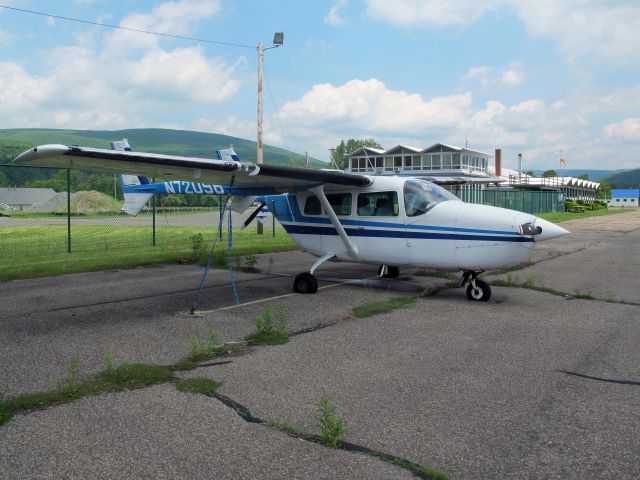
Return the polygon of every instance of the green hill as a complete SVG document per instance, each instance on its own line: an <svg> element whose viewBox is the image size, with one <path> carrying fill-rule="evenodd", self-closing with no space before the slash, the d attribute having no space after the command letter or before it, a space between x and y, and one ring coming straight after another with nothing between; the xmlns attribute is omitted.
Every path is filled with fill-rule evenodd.
<svg viewBox="0 0 640 480"><path fill-rule="evenodd" d="M38 129L0 129L0 163L9 162L18 154L36 145L58 143L68 145L79 145L100 148L109 148L109 142L127 137L134 150L158 153L214 158L216 150L232 145L243 161L256 161L256 142L236 137L225 135L190 131L152 128L154 129L133 129L109 131ZM290 165L290 155L285 149L264 145L264 160L266 164L281 165ZM304 155L291 153L294 165L301 167L304 163ZM316 167L326 167L326 163L311 158L311 166Z"/></svg>
<svg viewBox="0 0 640 480"><path fill-rule="evenodd" d="M638 169L627 170L613 173L604 177L599 180L610 184L615 188L638 188L640 185L640 168L636 168Z"/></svg>

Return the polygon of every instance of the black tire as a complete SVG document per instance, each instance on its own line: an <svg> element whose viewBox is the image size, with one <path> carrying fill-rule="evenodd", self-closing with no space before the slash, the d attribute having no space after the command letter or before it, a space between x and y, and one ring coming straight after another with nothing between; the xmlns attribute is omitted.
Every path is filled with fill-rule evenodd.
<svg viewBox="0 0 640 480"><path fill-rule="evenodd" d="M381 265L378 269L378 276L382 278L398 278L398 277L400 273L399 268L394 266L386 266L386 273L383 273L385 269L385 265Z"/></svg>
<svg viewBox="0 0 640 480"><path fill-rule="evenodd" d="M480 280L476 279L475 282L476 287L475 290L472 284L473 283L469 283L466 292L468 299L474 301L481 301L485 302L489 300L491 296L491 290L490 286L487 282Z"/></svg>
<svg viewBox="0 0 640 480"><path fill-rule="evenodd" d="M313 294L317 292L318 288L318 284L317 280L314 275L307 272L304 272L298 275L297 275L294 281L294 292L306 294Z"/></svg>

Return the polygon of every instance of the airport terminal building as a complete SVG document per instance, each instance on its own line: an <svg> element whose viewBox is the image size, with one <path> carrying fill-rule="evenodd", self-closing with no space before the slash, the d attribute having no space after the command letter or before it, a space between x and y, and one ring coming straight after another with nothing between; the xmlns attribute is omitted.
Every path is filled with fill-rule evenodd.
<svg viewBox="0 0 640 480"><path fill-rule="evenodd" d="M572 177L552 177L546 178L534 177L501 167L503 153L497 148L494 155L476 150L439 143L429 147L421 149L400 144L388 150L363 147L348 155L347 172L374 175L393 175L421 177L443 185L464 201L472 203L482 203L534 213L553 211L564 211L564 200L569 199L590 202L595 201L599 183Z"/></svg>

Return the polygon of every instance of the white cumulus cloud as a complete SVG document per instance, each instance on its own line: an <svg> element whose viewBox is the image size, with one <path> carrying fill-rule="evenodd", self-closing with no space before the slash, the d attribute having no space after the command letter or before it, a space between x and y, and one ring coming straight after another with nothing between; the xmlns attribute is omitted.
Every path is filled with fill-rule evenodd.
<svg viewBox="0 0 640 480"><path fill-rule="evenodd" d="M613 139L636 141L640 140L640 118L628 118L619 122L606 125L603 129L606 136Z"/></svg>
<svg viewBox="0 0 640 480"><path fill-rule="evenodd" d="M349 128L359 131L365 129L386 132L402 130L417 133L427 128L451 126L462 119L471 103L471 93L466 93L424 100L419 94L390 90L379 80L374 78L367 80L352 80L340 86L325 84L316 85L299 100L287 102L282 108L281 115L288 123L309 127L322 125L337 128Z"/></svg>

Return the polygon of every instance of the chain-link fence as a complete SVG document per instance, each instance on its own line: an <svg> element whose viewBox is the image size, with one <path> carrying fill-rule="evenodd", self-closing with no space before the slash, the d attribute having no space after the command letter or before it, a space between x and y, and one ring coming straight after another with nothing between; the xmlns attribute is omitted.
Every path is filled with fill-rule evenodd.
<svg viewBox="0 0 640 480"><path fill-rule="evenodd" d="M122 212L123 200L119 182L112 174L94 174L57 169L8 165L0 165L0 280L22 276L21 271L35 271L41 267L45 275L48 264L57 266L51 273L89 269L91 264L104 266L131 265L162 261L192 261L206 253L215 238L220 236L220 196L207 197L191 195L155 196L140 214L133 217ZM265 241L257 240L255 227L236 234L237 229L249 214L231 214L231 224L234 230L234 242L237 234L243 242L259 242L255 250L286 249L287 236L281 228L277 228L270 215L265 220ZM64 268L65 262L81 266L68 269ZM228 231L228 218L224 220L223 231ZM226 242L221 242L221 250L226 247Z"/></svg>
<svg viewBox="0 0 640 480"><path fill-rule="evenodd" d="M524 190L495 190L487 189L482 191L482 203L486 204L533 214L552 212L565 212L564 196L561 191L553 190L544 190L540 191Z"/></svg>

